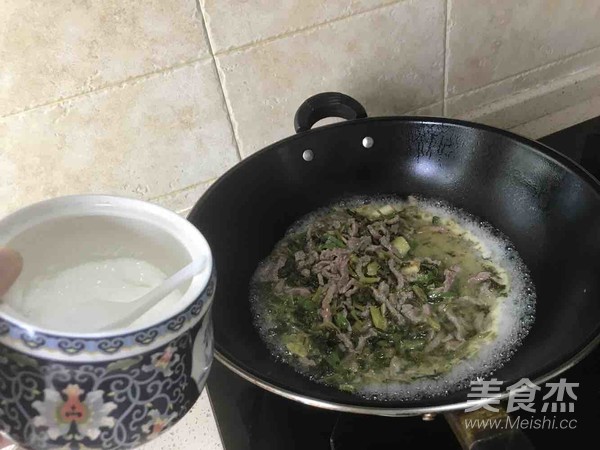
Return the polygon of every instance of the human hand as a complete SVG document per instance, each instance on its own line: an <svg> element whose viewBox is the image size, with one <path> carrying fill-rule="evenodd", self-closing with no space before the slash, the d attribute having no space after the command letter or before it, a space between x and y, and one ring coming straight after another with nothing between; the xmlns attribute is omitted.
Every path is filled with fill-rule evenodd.
<svg viewBox="0 0 600 450"><path fill-rule="evenodd" d="M0 248L0 297L5 294L18 277L22 270L23 262L21 255L16 251L6 248ZM5 449L13 444L0 434L0 449Z"/></svg>
<svg viewBox="0 0 600 450"><path fill-rule="evenodd" d="M0 450L13 450L11 449L13 448L9 449L9 447L14 446L16 445L12 443L12 442L7 439L5 439L1 434L0 437ZM18 448L14 450L18 450Z"/></svg>
<svg viewBox="0 0 600 450"><path fill-rule="evenodd" d="M0 297L5 294L18 277L22 270L23 262L21 255L17 252L8 248L0 248Z"/></svg>

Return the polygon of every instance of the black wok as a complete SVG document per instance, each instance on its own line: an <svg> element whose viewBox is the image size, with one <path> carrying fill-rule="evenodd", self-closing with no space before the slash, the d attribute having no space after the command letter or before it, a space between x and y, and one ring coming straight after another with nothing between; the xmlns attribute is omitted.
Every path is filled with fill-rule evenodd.
<svg viewBox="0 0 600 450"><path fill-rule="evenodd" d="M538 384L566 370L586 355L600 340L600 184L580 166L544 145L498 129L473 123L439 118L407 117L366 118L365 110L355 100L338 93L322 93L304 102L295 118L297 134L272 145L242 161L219 179L200 199L188 217L205 235L214 252L219 281L213 308L217 359L241 376L270 391L310 405L358 413L401 416L464 409L468 389L425 399L406 401L370 400L314 383L271 356L254 328L248 300L248 283L259 261L269 254L288 226L303 215L342 198L356 195L391 194L404 197L413 194L445 200L489 222L508 236L529 268L537 291L537 315L532 330L509 362L494 375L508 386L526 376ZM353 120L310 130L315 122L330 115Z"/></svg>

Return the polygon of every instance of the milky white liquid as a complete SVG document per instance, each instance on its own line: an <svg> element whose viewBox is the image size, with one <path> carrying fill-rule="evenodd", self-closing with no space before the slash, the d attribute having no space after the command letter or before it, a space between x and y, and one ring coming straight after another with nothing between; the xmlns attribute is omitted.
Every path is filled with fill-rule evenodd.
<svg viewBox="0 0 600 450"><path fill-rule="evenodd" d="M107 324L98 324L94 317L78 316L76 323L64 319L65 312L74 309L79 305L90 301L99 302L115 302L128 303L141 297L166 279L167 275L155 266L143 260L122 257L94 260L61 270L56 270L33 278L27 285L20 287L15 286L3 298L5 305L30 324L63 332L97 331ZM145 323L157 322L166 317L166 313L182 296L181 291L176 290L132 323L130 327L136 327ZM117 313L115 321L120 318Z"/></svg>

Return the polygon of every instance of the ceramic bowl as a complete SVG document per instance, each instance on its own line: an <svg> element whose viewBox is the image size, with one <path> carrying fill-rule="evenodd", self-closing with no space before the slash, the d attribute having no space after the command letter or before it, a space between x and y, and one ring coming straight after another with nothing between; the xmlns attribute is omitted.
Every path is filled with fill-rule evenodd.
<svg viewBox="0 0 600 450"><path fill-rule="evenodd" d="M207 258L206 269L182 287L183 296L166 310L139 320L127 328L104 332L62 332L34 325L9 308L0 308L0 429L19 444L31 449L108 449L133 448L155 437L178 421L196 401L205 384L213 355L213 340L210 308L216 285L216 278L210 249L205 239L194 226L176 214L155 205L136 200L109 196L69 196L42 202L20 210L0 221L0 244L20 251L24 259L24 269L13 289L49 267L66 267L91 256L122 254L148 260L168 274L195 258ZM86 289L81 289L81 296L86 296Z"/></svg>

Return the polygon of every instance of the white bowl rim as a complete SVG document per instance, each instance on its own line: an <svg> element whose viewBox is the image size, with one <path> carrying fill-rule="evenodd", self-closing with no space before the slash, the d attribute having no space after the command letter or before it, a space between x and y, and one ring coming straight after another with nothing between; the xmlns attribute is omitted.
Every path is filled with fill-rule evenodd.
<svg viewBox="0 0 600 450"><path fill-rule="evenodd" d="M148 224L161 228L182 244L189 254L206 257L206 265L204 270L193 278L189 286L175 308L158 321L148 322L136 327L126 328L117 328L103 332L67 332L41 327L21 320L0 309L0 318L19 326L32 335L39 333L58 337L92 339L103 339L129 335L158 326L176 317L188 308L206 289L213 270L213 259L210 247L202 233L186 219L174 212L156 204L130 197L99 194L77 194L57 197L31 204L0 219L0 246L27 229L51 219L99 215L113 216L144 221ZM68 212L59 213L55 210L63 211L68 208ZM112 214L107 214L111 208L115 208ZM204 307L203 315L208 310Z"/></svg>

